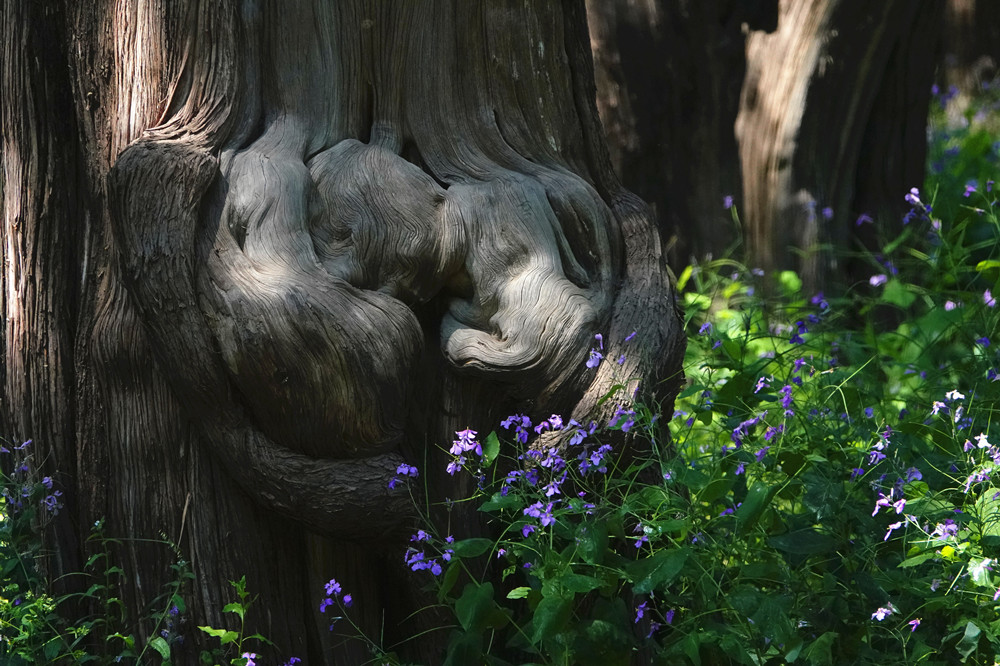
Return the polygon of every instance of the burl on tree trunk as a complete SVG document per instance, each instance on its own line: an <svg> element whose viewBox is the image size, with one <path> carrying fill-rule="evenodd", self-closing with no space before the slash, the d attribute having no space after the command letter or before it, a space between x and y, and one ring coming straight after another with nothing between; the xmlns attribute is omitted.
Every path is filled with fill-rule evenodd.
<svg viewBox="0 0 1000 666"><path fill-rule="evenodd" d="M73 83L75 124L67 133L86 156L80 207L88 220L80 262L29 278L78 289L84 306L60 325L75 331L77 472L71 484L77 526L107 515L109 532L142 539L164 535L177 541L198 575L189 609L194 623L222 625L229 580L242 576L261 597L252 628L313 663L360 663L361 648L347 643L330 652L325 624L317 612L322 582L335 575L355 592L357 622L392 643L422 626L408 615L422 603L402 562L402 545L415 520L408 492L387 488L399 462L418 464L434 497L459 497L465 488L443 472L453 431L467 427L487 431L511 411L604 420L617 406L600 400L616 381L607 363L592 371L583 364L598 331L616 358L633 330L644 351L630 354L618 371L640 380L648 396L670 399L677 385L683 338L672 285L647 207L617 184L594 107L593 74L583 7L577 2L417 2L225 1L139 5L108 0L25 17L73 34L65 55ZM123 568L134 573L122 595L139 615L168 577L168 558L146 543L125 541ZM68 525L58 536L61 548L80 549L80 537ZM432 642L408 648L433 662ZM57 228L73 228L79 221L59 218ZM476 529L468 517L451 527ZM31 436L27 422L12 436Z"/></svg>

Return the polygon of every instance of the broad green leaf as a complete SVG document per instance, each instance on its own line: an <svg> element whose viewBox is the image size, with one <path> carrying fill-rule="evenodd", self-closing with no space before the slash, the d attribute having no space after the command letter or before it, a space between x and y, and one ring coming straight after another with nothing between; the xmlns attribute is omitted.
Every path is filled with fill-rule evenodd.
<svg viewBox="0 0 1000 666"><path fill-rule="evenodd" d="M478 510L484 512L490 512L508 509L514 509L523 508L523 504L521 499L514 495L503 495L497 492L488 500L481 505Z"/></svg>
<svg viewBox="0 0 1000 666"><path fill-rule="evenodd" d="M600 579L590 576L580 574L570 573L561 576L559 579L563 587L570 592L579 593L587 593L602 586L602 582Z"/></svg>
<svg viewBox="0 0 1000 666"><path fill-rule="evenodd" d="M919 554L907 558L900 562L898 566L902 568L910 568L921 564L938 556L938 554L934 551L926 551Z"/></svg>
<svg viewBox="0 0 1000 666"><path fill-rule="evenodd" d="M491 431L487 437L483 445L483 460L485 465L488 466L497 458L500 450L500 441L495 431Z"/></svg>
<svg viewBox="0 0 1000 666"><path fill-rule="evenodd" d="M236 602L231 602L233 603L226 604L223 609L223 612L230 612L235 614L239 616L242 620L245 616L246 608L243 604Z"/></svg>
<svg viewBox="0 0 1000 666"><path fill-rule="evenodd" d="M455 611L457 618L462 626L467 631L480 631L485 627L487 618L493 606L493 585L488 582L483 584L469 583L464 587L462 595L455 603Z"/></svg>
<svg viewBox="0 0 1000 666"><path fill-rule="evenodd" d="M157 636L148 643L149 646L158 652L163 659L169 659L171 650L169 645L163 637Z"/></svg>
<svg viewBox="0 0 1000 666"><path fill-rule="evenodd" d="M802 652L802 656L810 665L817 666L832 666L833 662L832 650L834 643L840 634L836 632L829 631L824 633L816 639L809 643Z"/></svg>
<svg viewBox="0 0 1000 666"><path fill-rule="evenodd" d="M681 571L690 552L687 546L675 549L658 551L651 556L629 564L626 570L627 577L634 585L633 590L635 594L645 594L656 590L662 586L669 585Z"/></svg>
<svg viewBox="0 0 1000 666"><path fill-rule="evenodd" d="M217 637L222 645L225 645L236 641L239 636L237 632L223 629L217 629L206 626L198 626L199 629L213 637Z"/></svg>
<svg viewBox="0 0 1000 666"><path fill-rule="evenodd" d="M481 555L489 550L493 547L493 541L485 538L470 538L455 542L452 547L456 556L463 557L475 557Z"/></svg>
<svg viewBox="0 0 1000 666"><path fill-rule="evenodd" d="M779 489L778 484L770 485L760 481L755 481L749 489L741 505L736 511L737 524L740 532L746 534L755 526L761 515Z"/></svg>
<svg viewBox="0 0 1000 666"><path fill-rule="evenodd" d="M550 596L542 599L535 610L533 618L534 631L532 635L532 643L537 644L543 640L551 638L561 631L571 616L573 607L570 600L559 596Z"/></svg>
<svg viewBox="0 0 1000 666"><path fill-rule="evenodd" d="M443 603L454 586L460 574L461 568L457 561L453 561L446 568L438 590L438 601Z"/></svg>
<svg viewBox="0 0 1000 666"><path fill-rule="evenodd" d="M967 622L964 634L956 647L957 651L962 655L963 659L968 658L971 653L977 650L981 633L981 629L971 620Z"/></svg>

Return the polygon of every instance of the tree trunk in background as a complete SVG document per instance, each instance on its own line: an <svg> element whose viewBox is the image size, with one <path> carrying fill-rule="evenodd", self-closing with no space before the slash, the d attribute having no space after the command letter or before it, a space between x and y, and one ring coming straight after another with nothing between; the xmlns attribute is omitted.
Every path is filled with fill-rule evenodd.
<svg viewBox="0 0 1000 666"><path fill-rule="evenodd" d="M736 128L742 165L745 224L750 261L765 269L791 268L799 271L807 284L815 287L841 268L827 248L851 248L856 236L870 248L875 244L873 224L855 228L856 219L864 213L887 222L890 232L903 209L903 194L923 182L926 151L926 122L936 51L942 24L943 0L897 0L878 3L855 3L833 0L781 1L778 28L773 34L753 33L748 42L747 71Z"/></svg>
<svg viewBox="0 0 1000 666"><path fill-rule="evenodd" d="M746 30L774 30L777 19L777 0L690 2L682 0L588 1L587 5L598 92L598 107L608 138L613 162L625 185L653 205L674 267L682 267L695 258L721 254L740 237L730 212L722 206L727 194L740 204L741 179L733 127L739 107L739 96L744 74Z"/></svg>
<svg viewBox="0 0 1000 666"><path fill-rule="evenodd" d="M986 0L946 0L941 65L938 80L944 90L953 85L966 99L958 101L959 113L968 104L968 97L980 92L983 84L992 81L1000 72L1000 4Z"/></svg>
<svg viewBox="0 0 1000 666"><path fill-rule="evenodd" d="M233 596L227 582L244 576L257 600L247 627L272 639L279 648L256 650L273 663L295 654L309 663L361 664L366 653L355 643L333 645L318 607L323 582L334 576L355 596L355 621L390 645L440 620L414 611L427 603L401 559L413 517L407 494L386 488L399 461L419 464L436 498L468 491L442 472L453 431L471 426L484 434L509 412L605 419L616 406L599 400L616 381L607 363L592 372L583 367L595 332L602 332L614 358L635 329L645 353L630 355L622 370L669 402L676 388L684 339L656 229L646 206L616 181L598 122L584 11L575 2L417 3L92 0L88 2L7 2L0 8L3 244L3 436L15 442L33 438L34 458L63 490L65 505L47 537L55 550L46 564L51 578L79 569L94 546L85 542L91 524L103 517L107 534L124 539L117 555L126 574L118 591L133 619L148 618L178 556L194 570L176 663L193 663L205 641L195 625L232 625L221 609ZM433 664L442 633L400 652ZM451 523L457 537L478 529L474 517L458 515ZM145 640L157 627L146 619L133 629Z"/></svg>

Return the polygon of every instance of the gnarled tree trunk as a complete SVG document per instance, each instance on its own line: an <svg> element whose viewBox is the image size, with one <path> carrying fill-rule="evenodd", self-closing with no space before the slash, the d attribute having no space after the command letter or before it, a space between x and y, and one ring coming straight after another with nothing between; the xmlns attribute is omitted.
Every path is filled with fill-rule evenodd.
<svg viewBox="0 0 1000 666"><path fill-rule="evenodd" d="M613 353L634 330L645 353L629 355L622 371L668 399L676 384L684 338L655 228L645 205L617 184L598 125L584 12L576 2L345 2L95 0L91 2L8 3L3 6L3 194L4 434L12 440L34 439L38 457L65 490L66 507L54 527L52 577L80 567L88 525L104 517L108 534L122 536L123 597L134 617L142 617L170 577L171 550L144 540L168 538L190 562L197 580L188 592L187 660L204 644L194 624L224 625L229 581L244 575L259 598L248 625L310 663L360 663L360 645L332 641L317 610L323 581L335 576L354 593L357 623L392 644L437 620L412 614L424 601L400 559L414 515L407 492L386 487L402 460L420 465L435 498L464 492L443 470L453 431L467 427L487 431L509 412L605 419L614 406L599 401L616 379L606 365L593 372L584 366L594 333L602 332ZM403 646L404 653L434 662L434 639ZM457 531L477 528L467 517L452 524Z"/></svg>

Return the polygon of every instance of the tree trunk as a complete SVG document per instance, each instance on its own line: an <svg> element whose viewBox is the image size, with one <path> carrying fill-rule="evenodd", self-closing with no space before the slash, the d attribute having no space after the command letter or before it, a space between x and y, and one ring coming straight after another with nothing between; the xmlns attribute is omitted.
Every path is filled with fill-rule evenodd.
<svg viewBox="0 0 1000 666"><path fill-rule="evenodd" d="M856 238L870 247L875 243L872 225L855 226L862 213L889 222L900 219L905 192L923 182L926 147L926 124L935 53L942 22L943 0L893 1L871 4L823 0L781 1L777 32L771 34L753 33L748 41L748 65L736 127L742 165L744 205L742 211L751 261L766 269L791 268L799 271L806 283L815 287L840 268L829 248L851 247Z"/></svg>
<svg viewBox="0 0 1000 666"><path fill-rule="evenodd" d="M6 438L34 439L35 457L63 488L66 506L53 525L50 576L77 570L89 554L88 527L103 517L107 534L121 537L121 595L134 619L149 617L179 555L158 541L171 541L193 569L178 663L192 663L205 641L194 626L232 624L221 608L233 598L226 581L245 577L258 599L247 623L279 646L268 659L297 654L308 663L361 663L362 645L332 640L318 608L323 582L334 576L355 595L355 622L391 645L439 621L434 613L410 614L426 603L401 559L414 514L407 492L386 487L400 461L419 464L434 498L455 497L464 491L443 470L453 431L467 427L486 432L513 411L602 419L616 406L599 400L616 381L606 363L594 372L583 366L595 333L602 332L616 358L625 337L635 329L646 353L630 355L622 370L668 402L677 386L684 337L656 231L646 205L618 185L597 120L585 15L575 2L411 3L229 0L174 2L5 2L2 9L3 244L4 394L0 415ZM440 633L400 648L412 658L435 662ZM452 521L457 536L478 529L472 516ZM135 630L145 639L158 627L146 618Z"/></svg>
<svg viewBox="0 0 1000 666"><path fill-rule="evenodd" d="M777 19L777 0L690 2L679 0L588 0L587 5L598 92L598 107L608 138L613 163L625 186L652 204L673 265L683 267L694 258L725 254L740 237L723 200L730 195L739 207L741 182L734 127L744 73L746 30L774 30Z"/></svg>

